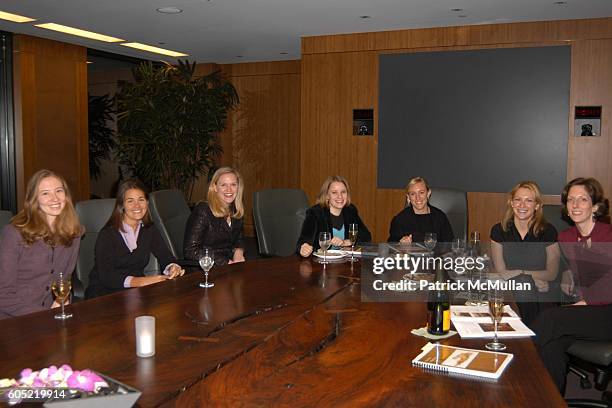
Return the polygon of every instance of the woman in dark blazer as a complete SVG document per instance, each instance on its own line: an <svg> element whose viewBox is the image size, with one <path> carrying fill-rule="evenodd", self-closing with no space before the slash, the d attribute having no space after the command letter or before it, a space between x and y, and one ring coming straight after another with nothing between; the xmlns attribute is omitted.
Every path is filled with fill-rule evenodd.
<svg viewBox="0 0 612 408"><path fill-rule="evenodd" d="M236 263L245 261L242 239L244 208L243 201L244 182L239 172L231 167L221 167L214 174L208 187L207 202L201 202L194 209L187 222L184 240L184 255L185 259L198 261L203 255L205 249L212 249L214 253L215 265L222 265Z"/></svg>
<svg viewBox="0 0 612 408"><path fill-rule="evenodd" d="M297 250L302 257L308 257L315 251L319 249L318 237L320 232L330 232L332 236L331 245L341 247L352 245L348 239L349 224L358 224L357 242L368 242L372 239L370 232L359 216L357 208L350 201L350 189L347 180L340 176L329 176L322 186L317 200L317 204L307 210L301 233L297 245Z"/></svg>
<svg viewBox="0 0 612 408"><path fill-rule="evenodd" d="M128 180L120 185L114 209L106 225L99 233L95 247L95 262L94 267L90 273L90 282L86 291L86 298L91 298L123 290L127 288L145 286L183 275L185 271L178 265L173 263L174 258L151 219L148 209L148 196L145 186L138 180ZM149 262L151 253L156 257L163 272L161 275L145 276L143 271Z"/></svg>

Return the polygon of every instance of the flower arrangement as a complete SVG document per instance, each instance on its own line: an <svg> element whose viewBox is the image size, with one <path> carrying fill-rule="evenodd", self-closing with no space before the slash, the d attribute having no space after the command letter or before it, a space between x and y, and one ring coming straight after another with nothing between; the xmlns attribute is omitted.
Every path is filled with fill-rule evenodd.
<svg viewBox="0 0 612 408"><path fill-rule="evenodd" d="M37 371L27 368L21 371L19 380L5 378L0 380L0 388L12 388L16 387L37 388L66 388L84 391L90 393L97 393L103 388L108 388L106 381L89 369L79 371L73 370L71 366L65 364L59 367L54 365Z"/></svg>

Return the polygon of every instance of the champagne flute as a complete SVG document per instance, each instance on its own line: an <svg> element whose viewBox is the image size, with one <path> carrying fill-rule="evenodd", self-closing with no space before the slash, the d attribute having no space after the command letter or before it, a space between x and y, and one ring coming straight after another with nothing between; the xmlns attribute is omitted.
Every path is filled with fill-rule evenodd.
<svg viewBox="0 0 612 408"><path fill-rule="evenodd" d="M489 310L492 319L494 323L494 338L492 342L486 344L485 347L490 350L497 351L501 351L506 349L506 345L499 342L498 337L498 325L501 321L503 313L504 305L503 294L498 291L492 291L489 295Z"/></svg>
<svg viewBox="0 0 612 408"><path fill-rule="evenodd" d="M427 248L429 251L433 251L437 243L437 234L432 232L428 232L424 234L424 243Z"/></svg>
<svg viewBox="0 0 612 408"><path fill-rule="evenodd" d="M326 255L327 251L330 246L331 242L331 234L328 232L320 232L319 237L319 245L323 252L324 256L322 264L327 264Z"/></svg>
<svg viewBox="0 0 612 408"><path fill-rule="evenodd" d="M200 287L206 288L210 288L214 286L214 283L208 281L208 275L210 270L214 264L214 254L212 249L204 249L204 253L202 257L200 257L199 262L200 267L203 269L205 276L205 282L199 284Z"/></svg>
<svg viewBox="0 0 612 408"><path fill-rule="evenodd" d="M455 257L459 257L465 250L465 242L466 241L461 238L454 238L452 242L451 249Z"/></svg>
<svg viewBox="0 0 612 408"><path fill-rule="evenodd" d="M356 261L354 257L354 248L357 240L358 232L358 224L354 223L350 223L352 224L349 224L348 233L348 239L350 240L351 246L351 257L350 262L352 263Z"/></svg>
<svg viewBox="0 0 612 408"><path fill-rule="evenodd" d="M52 282L51 288L54 295L57 301L59 301L61 308L61 313L54 315L54 319L63 320L73 317L73 313L65 313L65 302L70 294L71 286L71 282L70 278L65 278L60 271L58 278Z"/></svg>

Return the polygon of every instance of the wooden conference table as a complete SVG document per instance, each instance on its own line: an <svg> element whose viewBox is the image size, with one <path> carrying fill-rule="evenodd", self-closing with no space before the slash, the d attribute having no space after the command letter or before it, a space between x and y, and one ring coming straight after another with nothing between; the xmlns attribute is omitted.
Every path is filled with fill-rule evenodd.
<svg viewBox="0 0 612 408"><path fill-rule="evenodd" d="M515 359L496 383L432 373L410 365L427 340L410 334L411 329L423 326L427 314L423 303L361 303L360 298L360 263L330 264L324 272L321 264L289 257L253 261L214 269L211 276L216 286L207 290L198 287L203 274L197 273L149 287L129 290L69 306L75 317L64 322L53 320L54 309L0 322L0 377L17 377L22 367L39 368L67 363L78 369L91 368L141 390L140 406L414 406L545 407L564 406L564 401L554 386L530 339L504 340ZM135 356L134 317L152 314L156 319L156 355L148 359ZM443 341L447 344L483 348L485 340L463 340L455 336Z"/></svg>

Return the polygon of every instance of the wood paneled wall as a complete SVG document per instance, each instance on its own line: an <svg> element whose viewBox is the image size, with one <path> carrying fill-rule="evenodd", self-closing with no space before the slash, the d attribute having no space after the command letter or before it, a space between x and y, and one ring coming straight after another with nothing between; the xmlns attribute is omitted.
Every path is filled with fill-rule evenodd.
<svg viewBox="0 0 612 408"><path fill-rule="evenodd" d="M376 123L378 111L378 57L381 53L431 51L443 51L499 47L521 47L569 44L572 48L572 66L568 131L568 178L579 176L592 176L599 179L608 193L612 193L612 144L610 140L612 129L612 19L593 19L490 25L465 26L310 37L302 38L301 153L301 187L313 198L323 181L330 174L343 174L351 184L353 198L367 224L374 233L374 240L386 240L390 219L402 208L404 191L377 189L377 124L372 137L352 137L351 115L354 108L374 108ZM470 231L477 228L485 239L492 224L499 221L505 206L504 193L469 192ZM573 135L573 109L574 105L602 105L604 114L602 121L602 137L576 139ZM546 201L556 201L555 196Z"/></svg>
<svg viewBox="0 0 612 408"><path fill-rule="evenodd" d="M246 210L245 215L245 234L253 235L252 200L253 192L268 188L300 188L300 61L280 61L273 62L234 64L221 65L221 68L237 89L240 99L240 104L237 110L231 113L226 131L221 135L224 153L221 163L234 166L241 172L245 182L244 198Z"/></svg>
<svg viewBox="0 0 612 408"><path fill-rule="evenodd" d="M15 35L14 76L18 204L22 208L25 185L32 174L43 167L56 171L67 179L75 201L89 197L88 145L87 114L87 83L86 48L44 39L22 35Z"/></svg>

